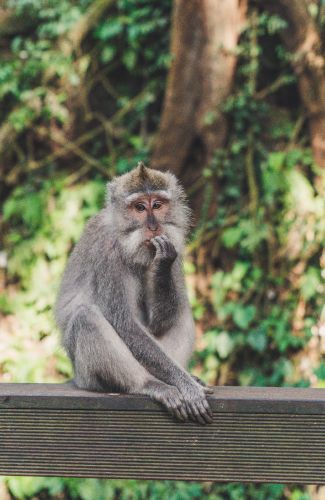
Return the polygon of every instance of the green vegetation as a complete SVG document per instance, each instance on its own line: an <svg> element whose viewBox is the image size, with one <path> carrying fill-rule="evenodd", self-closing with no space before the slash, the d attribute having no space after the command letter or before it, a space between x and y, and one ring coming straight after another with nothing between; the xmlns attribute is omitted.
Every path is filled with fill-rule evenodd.
<svg viewBox="0 0 325 500"><path fill-rule="evenodd" d="M9 265L0 271L1 346L0 355L0 382L62 381L71 376L71 367L60 345L51 310L60 278L68 255L87 221L103 205L106 180L133 167L139 159L149 161L158 124L169 64L170 1L120 0L114 2L93 21L87 15L95 3L90 0L9 0L7 8L17 17L16 32L4 35L3 57L0 69L0 137L7 141L0 146L3 203L0 216L1 242ZM211 383L267 386L286 385L325 387L324 338L325 318L324 296L325 258L325 173L313 161L306 121L289 55L278 36L284 21L252 6L248 15L248 24L240 39L234 88L223 109L230 123L226 147L217 150L211 162L202 169L205 195L198 224L189 243L189 258L185 265L194 313L200 333L191 369ZM5 483L13 497L19 499L167 499L183 500L205 498L216 500L275 499L307 500L311 496L299 488L276 485L220 485L174 482L107 481L53 478L5 478ZM205 277L207 294L198 293L196 250L207 246L212 270ZM218 185L214 218L208 215L212 185ZM82 31L84 23L89 23L89 29Z"/></svg>

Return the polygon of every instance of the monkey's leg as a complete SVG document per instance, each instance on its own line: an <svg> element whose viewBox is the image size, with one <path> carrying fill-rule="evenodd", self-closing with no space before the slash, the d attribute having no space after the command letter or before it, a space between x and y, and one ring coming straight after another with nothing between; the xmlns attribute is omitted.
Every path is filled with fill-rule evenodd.
<svg viewBox="0 0 325 500"><path fill-rule="evenodd" d="M179 419L183 421L187 419L187 413L183 410L184 404L181 394L176 387L167 384L159 380L149 373L135 358L111 325L105 319L98 307L94 306L79 306L78 310L69 323L65 338L64 344L74 363L75 375L75 382L78 387L90 390L102 391L116 389L122 392L144 394L148 395L165 406L167 410Z"/></svg>

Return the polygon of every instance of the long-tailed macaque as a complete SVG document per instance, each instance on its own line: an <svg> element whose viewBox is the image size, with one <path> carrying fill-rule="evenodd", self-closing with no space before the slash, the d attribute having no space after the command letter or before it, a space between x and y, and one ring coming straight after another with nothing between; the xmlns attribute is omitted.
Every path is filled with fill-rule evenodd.
<svg viewBox="0 0 325 500"><path fill-rule="evenodd" d="M105 208L90 220L80 240L72 252L65 271L55 309L55 316L63 335L63 344L73 364L75 376L74 381L79 388L97 391L115 391L148 395L164 405L174 416L183 421L191 419L203 424L212 422L212 414L206 396L211 390L184 369L191 355L194 341L194 324L186 292L182 268L182 256L185 238L189 227L189 213L184 192L174 175L149 169L141 163L130 172L114 179L109 185Z"/></svg>

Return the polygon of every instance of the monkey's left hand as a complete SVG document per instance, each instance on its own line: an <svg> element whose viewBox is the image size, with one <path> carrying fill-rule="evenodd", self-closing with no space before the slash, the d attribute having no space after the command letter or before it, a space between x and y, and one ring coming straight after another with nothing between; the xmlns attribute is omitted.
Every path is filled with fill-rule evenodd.
<svg viewBox="0 0 325 500"><path fill-rule="evenodd" d="M154 246L156 250L156 254L153 262L161 262L170 263L170 264L174 262L177 256L176 250L174 246L171 242L166 235L161 235L159 236L153 237L151 241Z"/></svg>

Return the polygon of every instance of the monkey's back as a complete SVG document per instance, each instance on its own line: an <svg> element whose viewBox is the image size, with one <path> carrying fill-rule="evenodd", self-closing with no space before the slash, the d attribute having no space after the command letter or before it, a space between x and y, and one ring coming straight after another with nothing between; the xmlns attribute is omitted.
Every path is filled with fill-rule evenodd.
<svg viewBox="0 0 325 500"><path fill-rule="evenodd" d="M91 304L94 300L94 281L97 274L105 267L109 264L110 254L109 250L112 245L112 236L109 225L107 222L107 215L101 211L89 220L80 238L68 259L60 286L54 310L55 320L62 331L64 329L69 318L78 305L84 303Z"/></svg>

